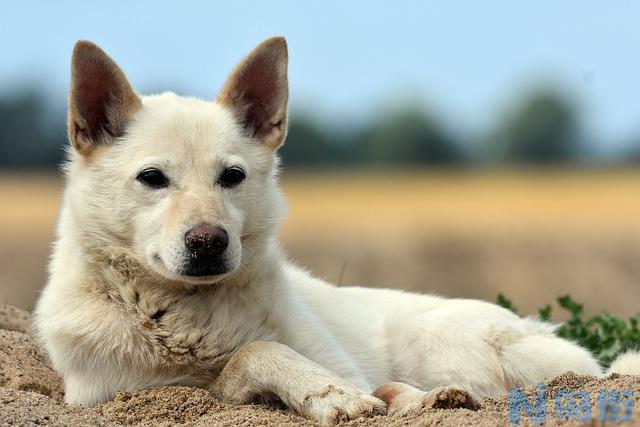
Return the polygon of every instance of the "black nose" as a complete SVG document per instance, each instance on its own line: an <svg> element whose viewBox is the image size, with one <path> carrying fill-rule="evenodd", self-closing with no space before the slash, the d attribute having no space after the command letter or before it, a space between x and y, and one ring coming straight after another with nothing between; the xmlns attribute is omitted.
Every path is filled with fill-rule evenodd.
<svg viewBox="0 0 640 427"><path fill-rule="evenodd" d="M227 231L220 227L215 227L209 224L200 224L187 232L185 235L185 244L191 253L198 257L209 258L219 256L227 249L229 241Z"/></svg>

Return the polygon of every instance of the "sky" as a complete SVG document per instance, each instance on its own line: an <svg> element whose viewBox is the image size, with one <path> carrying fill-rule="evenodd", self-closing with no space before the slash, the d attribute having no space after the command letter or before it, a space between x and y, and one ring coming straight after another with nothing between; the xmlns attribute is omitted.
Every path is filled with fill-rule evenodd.
<svg viewBox="0 0 640 427"><path fill-rule="evenodd" d="M119 63L136 89L142 93L172 90L180 94L213 98L231 69L248 51L268 36L285 35L289 43L291 110L316 116L325 123L357 123L407 103L423 106L439 115L452 129L486 129L511 108L521 92L540 85L557 85L576 101L585 119L585 128L608 149L640 134L640 2L626 1L466 1L243 1L108 1L28 1L4 2L0 11L0 95L17 91L32 83L38 85L63 109L68 85L70 52L76 39L88 39L100 45Z"/></svg>

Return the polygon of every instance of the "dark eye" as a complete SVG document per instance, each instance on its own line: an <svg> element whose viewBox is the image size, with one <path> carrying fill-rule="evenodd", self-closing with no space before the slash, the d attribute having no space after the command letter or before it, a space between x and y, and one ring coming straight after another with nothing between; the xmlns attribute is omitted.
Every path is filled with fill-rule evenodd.
<svg viewBox="0 0 640 427"><path fill-rule="evenodd" d="M243 170L237 167L231 167L224 170L220 176L218 182L223 187L233 187L239 184L244 180L246 176Z"/></svg>
<svg viewBox="0 0 640 427"><path fill-rule="evenodd" d="M136 179L147 186L151 188L156 189L164 188L168 186L169 182L168 178L159 170L154 168L146 169L139 173Z"/></svg>

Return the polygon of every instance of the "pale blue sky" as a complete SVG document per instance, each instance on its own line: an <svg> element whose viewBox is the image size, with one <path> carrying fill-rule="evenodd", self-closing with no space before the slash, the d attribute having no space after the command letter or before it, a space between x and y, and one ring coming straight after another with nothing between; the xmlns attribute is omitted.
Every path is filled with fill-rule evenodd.
<svg viewBox="0 0 640 427"><path fill-rule="evenodd" d="M129 1L26 1L4 2L0 11L0 93L18 89L22 81L36 81L63 106L68 79L69 57L74 41L87 38L99 44L118 61L138 90L172 89L183 94L212 98L235 63L252 47L268 36L279 34L287 36L290 52L290 75L293 110L305 110L328 120L356 121L408 100L425 104L441 114L451 128L484 129L506 109L522 90L544 80L564 87L579 103L593 138L611 142L624 140L640 133L640 3L631 1L459 1L222 1Z"/></svg>

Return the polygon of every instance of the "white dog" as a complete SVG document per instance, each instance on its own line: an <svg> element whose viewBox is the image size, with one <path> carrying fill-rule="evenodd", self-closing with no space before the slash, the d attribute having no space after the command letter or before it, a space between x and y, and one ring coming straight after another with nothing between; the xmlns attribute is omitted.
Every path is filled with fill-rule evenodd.
<svg viewBox="0 0 640 427"><path fill-rule="evenodd" d="M517 316L498 306L483 302L354 287L339 288L314 278L287 261L274 237L286 211L277 181L278 159L276 152L286 136L288 91L286 42L282 37L263 41L233 72L214 103L168 93L145 97L137 95L118 66L96 45L82 41L74 47L68 119L70 146L66 186L48 282L36 309L36 329L65 385L67 403L94 405L113 397L116 391L167 385L204 386L223 401L240 404L263 398L277 398L296 411L325 425L367 415L407 411L425 404L443 407L477 407L476 397L498 395L514 387L528 385L570 370L580 374L602 375L600 367L587 351L554 335L552 326ZM627 372L640 373L639 357L628 354L620 364Z"/></svg>

